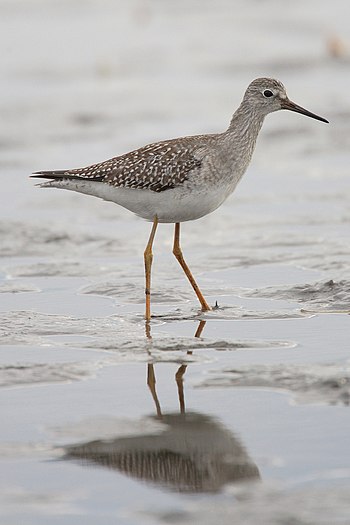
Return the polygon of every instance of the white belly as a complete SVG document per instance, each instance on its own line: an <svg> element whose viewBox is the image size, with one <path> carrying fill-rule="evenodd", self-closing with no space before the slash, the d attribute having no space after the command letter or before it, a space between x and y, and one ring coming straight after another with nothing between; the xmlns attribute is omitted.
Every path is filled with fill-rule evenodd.
<svg viewBox="0 0 350 525"><path fill-rule="evenodd" d="M157 215L159 222L168 223L182 222L197 219L210 213L222 204L222 203L234 189L227 186L211 187L206 190L201 187L197 187L191 190L185 186L158 192L147 190L142 190L127 188L117 188L107 184L99 182L87 181L81 181L76 180L68 180L50 181L42 184L41 187L52 187L70 190L85 194L96 196L105 200L114 202L133 212L137 215L147 220L152 221Z"/></svg>

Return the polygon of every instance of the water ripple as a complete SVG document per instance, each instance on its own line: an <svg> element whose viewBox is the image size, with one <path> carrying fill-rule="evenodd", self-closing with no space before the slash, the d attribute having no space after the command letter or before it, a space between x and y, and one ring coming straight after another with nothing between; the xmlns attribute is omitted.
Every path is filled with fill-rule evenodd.
<svg viewBox="0 0 350 525"><path fill-rule="evenodd" d="M201 383L200 387L243 387L266 388L285 390L292 392L296 400L301 403L319 403L350 405L350 365L323 364L303 365L280 365L255 365L222 370L219 374Z"/></svg>

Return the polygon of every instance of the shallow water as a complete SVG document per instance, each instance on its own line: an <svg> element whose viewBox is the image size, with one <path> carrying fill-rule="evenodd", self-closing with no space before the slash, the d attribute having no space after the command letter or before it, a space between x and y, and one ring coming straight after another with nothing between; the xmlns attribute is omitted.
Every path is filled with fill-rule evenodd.
<svg viewBox="0 0 350 525"><path fill-rule="evenodd" d="M349 404L350 400L349 337L350 290L349 185L349 78L348 2L296 2L276 10L277 2L185 2L58 2L3 0L0 4L2 50L0 160L3 188L0 197L0 384L2 390L0 442L1 524L132 524L145 523L339 524L350 524ZM250 168L234 195L215 214L182 226L182 243L185 255L209 303L218 307L203 315L171 252L173 226L160 226L154 249L151 333L143 322L144 299L143 252L151 227L113 204L66 192L37 189L26 177L31 171L88 164L165 137L223 130L250 79L261 75L278 77L286 84L291 99L331 120L329 126L284 111L267 118Z"/></svg>

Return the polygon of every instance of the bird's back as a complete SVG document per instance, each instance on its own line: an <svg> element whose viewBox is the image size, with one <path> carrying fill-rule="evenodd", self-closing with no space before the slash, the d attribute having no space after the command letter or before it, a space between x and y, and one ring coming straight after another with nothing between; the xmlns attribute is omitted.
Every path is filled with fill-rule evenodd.
<svg viewBox="0 0 350 525"><path fill-rule="evenodd" d="M32 176L53 181L64 180L85 180L104 183L114 187L146 190L161 192L180 186L193 174L201 169L204 158L212 149L216 135L199 135L179 138L150 144L130 152L93 165L82 168L37 172Z"/></svg>

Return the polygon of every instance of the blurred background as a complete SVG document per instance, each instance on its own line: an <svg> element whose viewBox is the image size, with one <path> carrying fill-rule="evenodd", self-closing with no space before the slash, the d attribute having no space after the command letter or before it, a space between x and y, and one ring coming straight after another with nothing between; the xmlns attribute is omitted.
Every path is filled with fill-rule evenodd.
<svg viewBox="0 0 350 525"><path fill-rule="evenodd" d="M188 134L220 131L225 129L249 82L257 76L272 76L284 81L291 99L332 120L332 126L323 126L283 112L268 118L254 160L254 170L274 170L273 156L278 157L280 175L283 161L289 167L292 158L314 147L327 156L313 163L313 171L341 169L341 155L334 159L335 152L346 151L349 145L348 123L349 111L349 60L348 1L336 0L332 3L313 1L280 2L271 0L227 1L87 0L25 0L2 0L0 4L1 22L1 92L0 109L1 113L0 158L2 176L6 178L2 194L2 215L9 216L20 213L25 195L30 195L38 204L54 198L47 192L31 192L32 183L24 178L34 170L81 166L108 158L153 141ZM77 204L73 217L79 218L84 199L72 197Z"/></svg>

